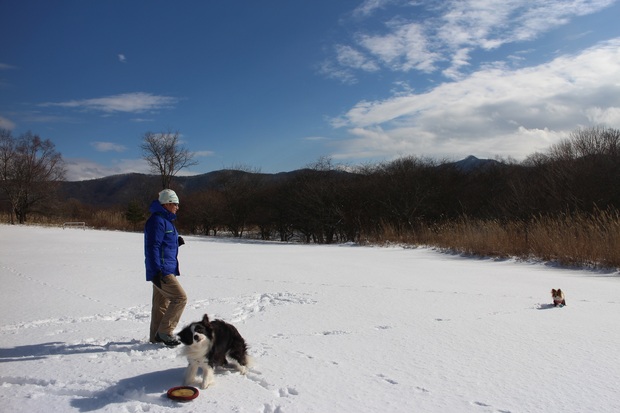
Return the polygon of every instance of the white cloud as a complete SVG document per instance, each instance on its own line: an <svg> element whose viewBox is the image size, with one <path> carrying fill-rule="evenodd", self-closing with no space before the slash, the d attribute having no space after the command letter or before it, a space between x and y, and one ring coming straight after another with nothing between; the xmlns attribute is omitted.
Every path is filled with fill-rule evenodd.
<svg viewBox="0 0 620 413"><path fill-rule="evenodd" d="M476 155L521 157L547 149L550 144L579 127L602 123L612 127L620 127L620 38L599 44L576 55L562 56L542 65L525 69L511 70L499 65L482 69L459 81L440 85L424 93L401 94L381 101L361 101L342 116L333 120L333 126L347 128L352 138L340 143L336 156L340 159L360 157L386 157L404 154L418 154L437 157Z"/></svg>
<svg viewBox="0 0 620 413"><path fill-rule="evenodd" d="M364 0L362 4L353 11L353 15L356 17L366 17L372 14L377 10L383 8L388 5L394 2L394 0Z"/></svg>
<svg viewBox="0 0 620 413"><path fill-rule="evenodd" d="M527 40L556 27L565 24L573 17L582 16L597 12L613 4L617 0L553 0L541 2L531 2L517 18L515 27L513 31L514 40Z"/></svg>
<svg viewBox="0 0 620 413"><path fill-rule="evenodd" d="M209 157L214 156L215 152L211 151L204 150L202 151L198 151L192 152L193 155L197 157Z"/></svg>
<svg viewBox="0 0 620 413"><path fill-rule="evenodd" d="M470 48L464 48L459 50L453 55L452 60L452 65L447 69L443 71L444 76L450 79L455 80L462 78L462 74L459 71L461 67L469 65L469 58Z"/></svg>
<svg viewBox="0 0 620 413"><path fill-rule="evenodd" d="M65 163L68 181L77 181L95 179L119 174L132 173L139 173L150 174L148 164L142 159L124 159L115 161L110 165L103 165L91 160L71 158L66 158Z"/></svg>
<svg viewBox="0 0 620 413"><path fill-rule="evenodd" d="M432 72L435 68L435 63L440 57L438 54L430 51L428 41L424 33L424 28L419 24L415 23L401 24L399 23L394 25L394 29L386 35L360 35L358 43L367 49L372 56L376 57L387 67L391 68L392 70L407 71L414 69L424 72Z"/></svg>
<svg viewBox="0 0 620 413"><path fill-rule="evenodd" d="M542 2L527 0L450 0L442 2L419 2L380 0L365 0L353 13L358 16L369 16L379 9L385 9L393 13L393 19L386 22L381 32L360 27L352 38L350 44L340 44L335 47L335 54L329 71L321 71L325 75L351 83L350 78L356 75L351 70L376 71L381 67L390 71L407 72L414 70L427 73L439 70L450 79L457 79L461 77L460 69L471 64L471 55L478 50L487 51L495 49L505 44L534 40L549 31L567 23L573 18L597 12L613 4L616 0L549 0ZM347 76L330 75L338 72L338 67L347 68ZM404 9L403 5L416 6L416 8ZM357 65L351 62L366 62ZM402 10L410 10L408 15Z"/></svg>
<svg viewBox="0 0 620 413"><path fill-rule="evenodd" d="M379 66L373 61L365 57L364 54L353 48L349 46L337 45L336 47L337 59L338 63L343 66L363 70L369 72L373 72L379 70Z"/></svg>
<svg viewBox="0 0 620 413"><path fill-rule="evenodd" d="M310 136L302 138L302 140L307 141L313 142L324 141L328 141L329 139L329 138L321 136Z"/></svg>
<svg viewBox="0 0 620 413"><path fill-rule="evenodd" d="M160 110L166 108L171 108L178 102L177 98L166 96L159 96L148 93L140 92L136 92L83 100L75 100L64 102L49 102L40 105L43 106L50 106L72 108L87 110L100 111L108 114L117 112L132 113L140 113Z"/></svg>
<svg viewBox="0 0 620 413"><path fill-rule="evenodd" d="M350 68L344 68L333 63L329 61L324 61L319 67L318 72L324 76L328 78L338 80L344 84L351 85L357 83L357 79Z"/></svg>
<svg viewBox="0 0 620 413"><path fill-rule="evenodd" d="M110 142L102 142L98 141L96 142L92 142L91 144L97 151L102 152L123 152L127 150L125 146L117 144Z"/></svg>
<svg viewBox="0 0 620 413"><path fill-rule="evenodd" d="M11 130L15 129L16 125L15 123L8 119L4 117L0 116L0 128L3 129Z"/></svg>
<svg viewBox="0 0 620 413"><path fill-rule="evenodd" d="M102 164L89 159L75 158L64 158L67 172L66 177L67 181L77 181L95 179L121 174L133 173L152 174L152 172L144 159L118 159L114 160L109 164ZM179 170L178 176L189 176L196 175L196 173L188 169ZM206 151L195 152L196 156L211 156L212 152Z"/></svg>
<svg viewBox="0 0 620 413"><path fill-rule="evenodd" d="M127 60L125 55L123 54L118 54L118 60L122 63L126 63Z"/></svg>
<svg viewBox="0 0 620 413"><path fill-rule="evenodd" d="M620 125L620 106L616 107L601 108L596 106L590 108L585 111L586 115L591 123L595 124L608 125Z"/></svg>

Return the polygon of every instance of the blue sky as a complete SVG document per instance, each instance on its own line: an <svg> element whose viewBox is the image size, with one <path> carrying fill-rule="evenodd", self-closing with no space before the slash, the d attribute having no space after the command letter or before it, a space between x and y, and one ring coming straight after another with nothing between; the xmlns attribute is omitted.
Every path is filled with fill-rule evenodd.
<svg viewBox="0 0 620 413"><path fill-rule="evenodd" d="M113 0L6 0L0 2L0 128L9 129L16 137L28 130L52 141L67 163L68 180L90 179L127 172L149 172L138 148L145 133L177 132L200 164L183 173L202 173L229 167L244 167L268 173L300 169L326 155L335 163L354 166L412 155L454 161L472 154L481 158L509 157L519 160L536 152L542 152L578 128L599 125L620 128L620 0L454 0L444 1L400 0L211 0L207 1Z"/></svg>

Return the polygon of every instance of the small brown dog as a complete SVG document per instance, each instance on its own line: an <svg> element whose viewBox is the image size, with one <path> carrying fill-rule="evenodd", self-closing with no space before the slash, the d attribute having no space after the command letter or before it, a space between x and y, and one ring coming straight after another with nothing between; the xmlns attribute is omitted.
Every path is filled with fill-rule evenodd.
<svg viewBox="0 0 620 413"><path fill-rule="evenodd" d="M554 307L558 307L559 306L561 307L566 306L565 296L561 289L552 289L551 292Z"/></svg>

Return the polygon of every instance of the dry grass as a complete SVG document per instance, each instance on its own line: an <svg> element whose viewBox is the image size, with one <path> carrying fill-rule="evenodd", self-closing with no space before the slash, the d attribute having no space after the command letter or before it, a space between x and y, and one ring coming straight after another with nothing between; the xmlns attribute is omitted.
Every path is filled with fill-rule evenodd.
<svg viewBox="0 0 620 413"><path fill-rule="evenodd" d="M519 221L501 222L497 220L476 220L465 217L459 220L431 226L422 226L414 231L401 233L386 225L382 234L367 240L371 243L394 243L431 246L469 255L501 257L515 257L523 259L537 259L567 266L584 266L594 268L620 268L620 213L615 211L598 211L593 214L577 213L555 217L536 217L527 222Z"/></svg>
<svg viewBox="0 0 620 413"><path fill-rule="evenodd" d="M593 215L579 214L568 215L553 219L547 218L540 218L530 231L530 238L532 254L546 261L556 261L562 264L579 266L583 265L595 267L616 268L620 267L620 217L618 211L599 211Z"/></svg>
<svg viewBox="0 0 620 413"><path fill-rule="evenodd" d="M96 228L103 228L119 230L125 230L129 231L131 228L131 224L127 220L124 213L119 211L95 211L89 221L88 225L92 226Z"/></svg>
<svg viewBox="0 0 620 413"><path fill-rule="evenodd" d="M127 220L124 212L120 211L106 210L100 210L78 217L66 218L54 216L50 217L34 213L29 215L27 224L47 226L57 226L62 227L64 222L74 222L78 221L85 222L86 226L90 228L126 231L142 230L144 223L138 225L134 229L134 225ZM0 214L0 222L10 224L10 218L8 213Z"/></svg>

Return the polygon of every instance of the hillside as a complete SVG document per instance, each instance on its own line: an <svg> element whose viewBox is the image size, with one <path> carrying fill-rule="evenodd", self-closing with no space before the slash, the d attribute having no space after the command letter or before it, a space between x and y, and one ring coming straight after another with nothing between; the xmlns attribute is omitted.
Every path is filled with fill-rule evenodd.
<svg viewBox="0 0 620 413"><path fill-rule="evenodd" d="M160 176L135 173L130 173L83 181L69 181L61 183L59 191L61 199L75 199L82 203L97 206L124 205L131 201L150 202L161 189ZM172 186L179 194L188 195L194 192L216 188L232 174L249 174L242 171L220 170L199 175L174 177ZM258 174L271 179L286 179L286 177L294 175L297 171L277 174Z"/></svg>
<svg viewBox="0 0 620 413"><path fill-rule="evenodd" d="M106 207L116 205L125 205L131 201L138 201L144 203L150 202L161 188L160 176L135 173L130 173L83 181L72 181L62 182L59 191L60 199L66 200L73 199L87 205ZM183 195L189 195L195 192L218 188L233 175L257 175L269 182L291 179L306 170L304 169L273 174L249 172L225 169L197 175L174 177L172 188ZM472 155L462 160L444 165L454 167L459 170L466 173L498 164L497 160L479 159ZM332 171L336 173L343 173L340 171Z"/></svg>

